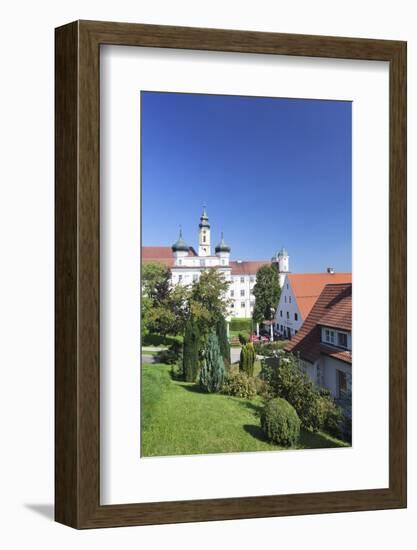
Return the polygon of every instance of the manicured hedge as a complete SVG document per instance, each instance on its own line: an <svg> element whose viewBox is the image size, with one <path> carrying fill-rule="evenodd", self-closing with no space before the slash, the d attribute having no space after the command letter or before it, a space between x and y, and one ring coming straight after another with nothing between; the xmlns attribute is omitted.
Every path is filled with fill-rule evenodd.
<svg viewBox="0 0 417 550"><path fill-rule="evenodd" d="M230 322L230 330L235 331L251 331L252 327L252 319L250 318L232 318Z"/></svg>
<svg viewBox="0 0 417 550"><path fill-rule="evenodd" d="M294 408L285 399L279 398L275 398L267 401L261 415L261 426L267 437L271 441L280 445L289 446L293 445L299 440L301 422Z"/></svg>

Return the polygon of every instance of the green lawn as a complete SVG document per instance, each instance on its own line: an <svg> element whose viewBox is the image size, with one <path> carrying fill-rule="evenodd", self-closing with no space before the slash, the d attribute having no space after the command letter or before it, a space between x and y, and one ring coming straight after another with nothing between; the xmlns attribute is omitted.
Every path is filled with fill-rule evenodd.
<svg viewBox="0 0 417 550"><path fill-rule="evenodd" d="M260 398L249 400L217 394L207 394L200 391L198 385L173 380L170 375L170 366L163 364L142 364L142 441L141 456L183 455L249 451L278 450L282 447L267 442L259 425ZM311 433L303 432L297 448L345 447L344 443L322 433Z"/></svg>

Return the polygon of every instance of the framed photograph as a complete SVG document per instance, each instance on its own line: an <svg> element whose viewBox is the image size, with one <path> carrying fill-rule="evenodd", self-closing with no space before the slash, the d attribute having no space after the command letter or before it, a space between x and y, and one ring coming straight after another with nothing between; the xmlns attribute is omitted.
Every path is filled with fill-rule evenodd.
<svg viewBox="0 0 417 550"><path fill-rule="evenodd" d="M77 528L91 528L398 508L406 507L406 42L86 21L77 21L56 29L56 521Z"/></svg>

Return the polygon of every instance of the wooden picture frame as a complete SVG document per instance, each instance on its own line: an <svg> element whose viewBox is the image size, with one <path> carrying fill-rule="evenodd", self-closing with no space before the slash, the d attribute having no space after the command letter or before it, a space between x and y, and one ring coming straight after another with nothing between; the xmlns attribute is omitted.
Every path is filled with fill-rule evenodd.
<svg viewBox="0 0 417 550"><path fill-rule="evenodd" d="M91 528L249 518L399 508L406 507L406 42L331 37L86 21L77 21L56 29L56 272L55 469L55 517L57 521L75 528ZM389 133L389 242L396 250L396 262L390 265L389 344L389 488L317 493L115 505L100 505L99 490L100 401L99 306L99 201L99 66L100 46L106 44L298 56L389 61L390 110Z"/></svg>

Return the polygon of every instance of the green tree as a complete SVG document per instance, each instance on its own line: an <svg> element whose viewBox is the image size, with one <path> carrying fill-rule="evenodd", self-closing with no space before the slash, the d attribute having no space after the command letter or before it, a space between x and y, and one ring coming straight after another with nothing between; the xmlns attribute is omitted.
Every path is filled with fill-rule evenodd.
<svg viewBox="0 0 417 550"><path fill-rule="evenodd" d="M170 282L170 271L164 266L157 263L150 263L144 265L142 269L142 310L141 314L143 327L142 336L149 332L162 335L163 336L180 334L184 332L186 320L189 316L188 302L189 294L189 290L180 284L173 288Z"/></svg>
<svg viewBox="0 0 417 550"><path fill-rule="evenodd" d="M201 341L199 328L193 317L190 317L187 322L185 328L183 348L183 374L185 381L194 382L197 380L199 372L199 354Z"/></svg>
<svg viewBox="0 0 417 550"><path fill-rule="evenodd" d="M216 325L216 333L218 338L220 350L224 363L226 367L230 365L230 346L229 341L227 335L227 328L225 318L222 316L217 319Z"/></svg>
<svg viewBox="0 0 417 550"><path fill-rule="evenodd" d="M142 295L147 297L152 300L153 303L163 303L168 297L170 293L170 270L165 266L156 262L150 262L142 266Z"/></svg>
<svg viewBox="0 0 417 550"><path fill-rule="evenodd" d="M255 297L255 302L253 314L253 320L258 323L259 323L265 320L272 320L273 316L272 310L276 309L279 299L281 290L279 285L279 281L277 271L272 265L264 265L258 271L256 277L256 283L253 290L253 294Z"/></svg>
<svg viewBox="0 0 417 550"><path fill-rule="evenodd" d="M210 332L216 325L219 318L227 316L229 304L226 294L229 286L229 282L225 280L224 275L213 268L201 273L200 279L192 285L190 293L189 304L189 309L190 313L198 323L202 337L206 340Z"/></svg>
<svg viewBox="0 0 417 550"><path fill-rule="evenodd" d="M200 385L203 390L209 393L219 392L223 384L225 376L225 371L223 359L221 355L218 339L214 330L209 333L206 347L205 347L202 367L200 373Z"/></svg>

